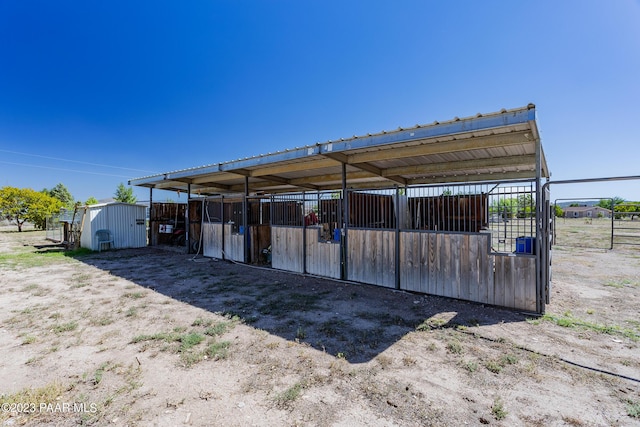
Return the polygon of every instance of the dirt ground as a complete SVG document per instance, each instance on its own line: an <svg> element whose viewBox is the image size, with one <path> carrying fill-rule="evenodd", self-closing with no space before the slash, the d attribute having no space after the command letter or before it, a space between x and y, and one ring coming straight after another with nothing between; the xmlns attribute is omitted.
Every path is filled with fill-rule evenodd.
<svg viewBox="0 0 640 427"><path fill-rule="evenodd" d="M607 250L558 247L553 250L553 278L551 303L541 318L483 305L238 265L156 248L64 254L38 231L15 232L13 228L0 229L0 425L233 426L422 426L432 425L621 426L640 425L640 250L624 249Z"/></svg>

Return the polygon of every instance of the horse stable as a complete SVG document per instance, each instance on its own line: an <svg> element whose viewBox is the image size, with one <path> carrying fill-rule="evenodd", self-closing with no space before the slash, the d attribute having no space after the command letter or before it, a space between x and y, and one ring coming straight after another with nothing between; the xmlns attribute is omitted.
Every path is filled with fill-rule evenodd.
<svg viewBox="0 0 640 427"><path fill-rule="evenodd" d="M155 189L174 191L189 195L185 213L187 251L242 263L269 265L275 269L477 302L541 314L549 300L550 255L549 226L551 216L548 193L541 184L550 176L540 139L534 104L525 107L348 138L242 159L133 179L129 184L149 188L151 200Z"/></svg>

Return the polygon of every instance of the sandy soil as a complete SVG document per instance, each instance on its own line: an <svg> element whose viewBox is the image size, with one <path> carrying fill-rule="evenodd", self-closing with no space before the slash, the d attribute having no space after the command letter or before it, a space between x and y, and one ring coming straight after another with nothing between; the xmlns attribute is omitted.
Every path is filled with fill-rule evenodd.
<svg viewBox="0 0 640 427"><path fill-rule="evenodd" d="M63 256L37 231L17 233L8 228L0 230L0 425L278 426L289 425L314 426L535 425L612 426L640 425L640 303L640 251L560 248L554 249L552 300L545 317L534 319L520 313L477 304L255 268L152 248Z"/></svg>

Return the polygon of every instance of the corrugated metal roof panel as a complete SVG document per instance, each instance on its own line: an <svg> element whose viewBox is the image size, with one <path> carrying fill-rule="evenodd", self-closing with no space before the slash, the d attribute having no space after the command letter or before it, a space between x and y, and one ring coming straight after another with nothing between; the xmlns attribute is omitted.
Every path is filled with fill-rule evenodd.
<svg viewBox="0 0 640 427"><path fill-rule="evenodd" d="M467 176L489 176L494 173L501 175L515 171L515 177L523 176L526 171L535 170L535 159L531 160L531 154L535 154L538 141L538 132L535 121L535 106L530 105L521 108L447 121L352 137L241 159L130 180L133 185L185 191L188 183L192 183L192 192L219 193L244 191L245 176L249 176L249 187L263 191L278 191L289 189L339 188L343 183L335 176L341 172L341 163L345 163L350 176L349 183L395 184L411 185L425 179L412 171L414 166L422 166L424 170L436 170L429 178L458 179L458 174L445 173L439 170L464 170ZM548 176L546 161L542 156L542 176ZM513 159L514 167L505 166L505 161ZM528 156L526 162L521 161L517 156ZM492 166L490 159L497 159Z"/></svg>

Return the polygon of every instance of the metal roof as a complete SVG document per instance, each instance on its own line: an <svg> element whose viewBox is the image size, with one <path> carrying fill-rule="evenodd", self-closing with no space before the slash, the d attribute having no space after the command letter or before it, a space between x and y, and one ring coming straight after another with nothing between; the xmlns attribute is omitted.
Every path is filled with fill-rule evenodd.
<svg viewBox="0 0 640 427"><path fill-rule="evenodd" d="M250 193L274 193L307 190L334 190L342 187L342 165L345 164L347 188L379 188L397 184L403 186L426 184L507 180L536 178L537 148L540 138L536 122L535 106L531 104L525 107L439 122L326 142L288 150L220 163L169 172L129 180L130 185L185 192L189 183L192 193L207 195L244 192L247 178ZM541 177L550 177L547 164L540 144L540 157Z"/></svg>

